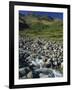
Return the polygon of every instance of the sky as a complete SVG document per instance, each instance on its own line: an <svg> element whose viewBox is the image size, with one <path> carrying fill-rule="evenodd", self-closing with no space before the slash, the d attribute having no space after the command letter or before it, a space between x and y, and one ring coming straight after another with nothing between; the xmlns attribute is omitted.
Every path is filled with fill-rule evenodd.
<svg viewBox="0 0 72 90"><path fill-rule="evenodd" d="M19 13L26 15L30 14L28 13L32 13L36 15L46 16L44 15L48 16L58 19L64 20L63 19L63 13L57 12L46 12L34 11L22 11L24 10L21 11L20 9Z"/></svg>

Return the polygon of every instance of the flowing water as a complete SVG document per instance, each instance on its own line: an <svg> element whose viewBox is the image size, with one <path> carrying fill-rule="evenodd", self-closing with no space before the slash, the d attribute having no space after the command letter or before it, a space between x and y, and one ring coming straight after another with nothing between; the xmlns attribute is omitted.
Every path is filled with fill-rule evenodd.
<svg viewBox="0 0 72 90"><path fill-rule="evenodd" d="M43 77L62 77L63 76L62 73L61 73L58 71L54 69L50 68L43 67L44 62L42 61L44 60L40 59L36 58L36 60L34 62L36 66L39 65L41 67L36 69L35 68L35 72L39 72L40 74L41 79Z"/></svg>

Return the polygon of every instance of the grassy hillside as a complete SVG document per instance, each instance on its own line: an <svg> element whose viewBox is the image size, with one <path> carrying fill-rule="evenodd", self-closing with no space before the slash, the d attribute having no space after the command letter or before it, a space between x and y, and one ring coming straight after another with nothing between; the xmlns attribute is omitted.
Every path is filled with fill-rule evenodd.
<svg viewBox="0 0 72 90"><path fill-rule="evenodd" d="M20 36L25 37L23 36L28 36L32 38L38 38L39 37L44 38L49 40L62 41L63 39L63 24L62 20L55 19L51 17L43 16L33 15L29 15L25 16L21 14L19 14L19 32Z"/></svg>

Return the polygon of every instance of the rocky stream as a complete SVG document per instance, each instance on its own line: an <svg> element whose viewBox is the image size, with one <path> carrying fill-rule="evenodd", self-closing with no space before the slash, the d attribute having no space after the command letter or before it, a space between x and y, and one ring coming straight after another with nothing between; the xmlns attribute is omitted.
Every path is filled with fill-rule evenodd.
<svg viewBox="0 0 72 90"><path fill-rule="evenodd" d="M23 79L38 78L47 78L62 77L63 75L63 44L59 42L47 40L39 38L33 39L32 39L28 37L19 37L19 79Z"/></svg>

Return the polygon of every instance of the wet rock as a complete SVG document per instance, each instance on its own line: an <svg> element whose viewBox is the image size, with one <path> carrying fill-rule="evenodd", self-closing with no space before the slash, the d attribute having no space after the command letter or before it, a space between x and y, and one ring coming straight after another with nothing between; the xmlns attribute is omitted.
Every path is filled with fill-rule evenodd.
<svg viewBox="0 0 72 90"><path fill-rule="evenodd" d="M28 75L26 74L30 71L29 67L23 67L25 68L20 68L19 71L19 77L24 77L22 76Z"/></svg>
<svg viewBox="0 0 72 90"><path fill-rule="evenodd" d="M23 76L19 79L26 79L28 77L25 76Z"/></svg>
<svg viewBox="0 0 72 90"><path fill-rule="evenodd" d="M41 73L39 74L40 78L48 78L48 75Z"/></svg>
<svg viewBox="0 0 72 90"><path fill-rule="evenodd" d="M39 73L39 72L33 70L32 72L33 78L40 78Z"/></svg>
<svg viewBox="0 0 72 90"><path fill-rule="evenodd" d="M27 74L27 78L33 78L32 71L31 71Z"/></svg>

